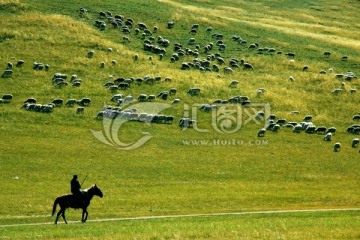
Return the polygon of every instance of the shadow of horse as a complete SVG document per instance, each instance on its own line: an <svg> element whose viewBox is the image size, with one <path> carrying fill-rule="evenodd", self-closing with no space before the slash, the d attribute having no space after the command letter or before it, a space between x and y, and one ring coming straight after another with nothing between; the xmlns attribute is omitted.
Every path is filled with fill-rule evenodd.
<svg viewBox="0 0 360 240"><path fill-rule="evenodd" d="M55 223L56 225L61 215L67 225L67 221L65 215L65 211L67 208L82 209L82 217L81 221L86 222L88 215L87 208L90 204L90 202L95 195L100 197L101 199L103 196L103 194L101 190L95 184L91 187L82 191L83 197L84 195L83 200L79 199L75 196L72 194L64 195L56 198L53 205L52 216L55 214L57 205L59 205L60 209L56 216Z"/></svg>

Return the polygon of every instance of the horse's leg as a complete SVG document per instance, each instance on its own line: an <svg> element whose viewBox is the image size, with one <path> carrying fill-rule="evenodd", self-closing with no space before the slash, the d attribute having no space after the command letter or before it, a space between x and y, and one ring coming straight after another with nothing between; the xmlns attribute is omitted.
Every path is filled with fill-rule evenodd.
<svg viewBox="0 0 360 240"><path fill-rule="evenodd" d="M65 210L67 209L63 209L62 213L62 217L63 217L65 223L68 224L68 223L65 216Z"/></svg>
<svg viewBox="0 0 360 240"><path fill-rule="evenodd" d="M84 211L82 211L82 215L81 222L84 222L85 209L81 209Z"/></svg>
<svg viewBox="0 0 360 240"><path fill-rule="evenodd" d="M88 215L87 209L85 208L83 209L82 218L82 222L86 222Z"/></svg>
<svg viewBox="0 0 360 240"><path fill-rule="evenodd" d="M59 210L59 212L57 214L54 224L57 224L58 219L59 219L61 214L61 210Z"/></svg>

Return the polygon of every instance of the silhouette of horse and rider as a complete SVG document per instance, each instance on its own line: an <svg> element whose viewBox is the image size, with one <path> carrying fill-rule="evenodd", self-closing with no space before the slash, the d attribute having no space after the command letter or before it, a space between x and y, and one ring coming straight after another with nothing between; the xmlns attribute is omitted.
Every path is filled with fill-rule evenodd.
<svg viewBox="0 0 360 240"><path fill-rule="evenodd" d="M87 208L90 204L90 202L94 196L98 196L101 198L103 197L103 193L96 185L96 184L89 188L81 191L81 185L78 180L78 176L74 174L70 183L71 187L71 194L64 195L56 198L53 205L52 216L55 214L57 205L59 205L60 209L56 216L55 223L56 224L61 216L63 217L65 224L67 221L65 215L65 211L67 208L82 209L82 217L81 221L86 222L88 215ZM85 181L86 177L85 178L82 183Z"/></svg>

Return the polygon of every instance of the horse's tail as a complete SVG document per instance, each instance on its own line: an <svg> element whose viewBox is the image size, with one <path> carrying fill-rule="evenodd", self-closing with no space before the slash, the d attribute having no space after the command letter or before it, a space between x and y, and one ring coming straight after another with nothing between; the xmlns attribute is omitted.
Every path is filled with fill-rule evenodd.
<svg viewBox="0 0 360 240"><path fill-rule="evenodd" d="M59 202L60 197L57 197L54 202L52 212L52 216L55 214L57 205Z"/></svg>

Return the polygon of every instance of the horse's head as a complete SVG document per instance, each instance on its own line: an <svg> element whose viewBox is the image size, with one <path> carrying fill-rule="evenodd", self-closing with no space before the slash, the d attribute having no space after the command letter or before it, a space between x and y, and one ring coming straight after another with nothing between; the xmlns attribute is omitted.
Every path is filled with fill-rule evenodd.
<svg viewBox="0 0 360 240"><path fill-rule="evenodd" d="M92 186L91 189L92 190L94 195L99 196L101 199L103 196L103 194L101 190L100 191L100 187L99 189L96 184Z"/></svg>

